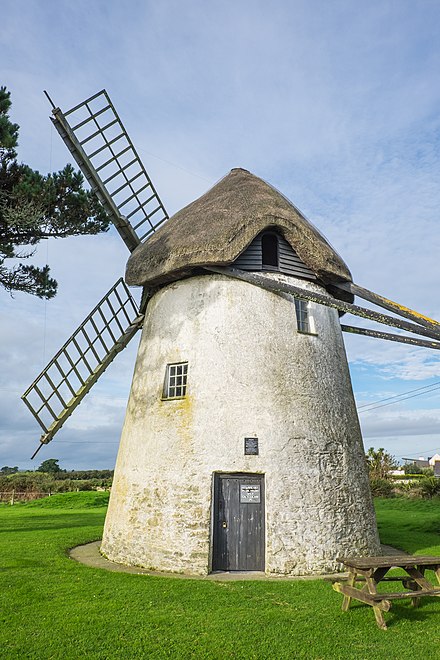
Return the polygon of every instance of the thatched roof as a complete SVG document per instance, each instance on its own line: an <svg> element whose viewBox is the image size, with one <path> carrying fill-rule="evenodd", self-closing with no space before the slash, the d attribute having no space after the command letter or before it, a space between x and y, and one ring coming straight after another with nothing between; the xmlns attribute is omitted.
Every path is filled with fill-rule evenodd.
<svg viewBox="0 0 440 660"><path fill-rule="evenodd" d="M277 229L291 245L303 261L326 286L341 281L351 281L351 274L344 262L317 229L281 193L264 181L246 170L237 168L233 170L206 193L171 217L146 243L138 246L129 258L126 271L126 284L155 286L187 276L201 267L211 265L224 266L232 263L261 231L269 227Z"/></svg>

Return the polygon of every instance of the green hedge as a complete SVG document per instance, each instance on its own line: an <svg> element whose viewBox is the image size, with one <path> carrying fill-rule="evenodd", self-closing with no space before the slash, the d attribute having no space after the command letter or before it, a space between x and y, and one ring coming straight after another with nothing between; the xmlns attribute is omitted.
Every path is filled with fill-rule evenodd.
<svg viewBox="0 0 440 660"><path fill-rule="evenodd" d="M394 481L405 480L409 479L412 480L418 480L424 477L425 476L421 473L417 474L413 474L395 475L390 475L390 479Z"/></svg>
<svg viewBox="0 0 440 660"><path fill-rule="evenodd" d="M93 490L99 487L107 488L111 486L112 478L102 479L82 479L84 480L68 479L58 480L55 475L34 471L36 472L17 473L5 476L0 476L0 492L38 492L49 493L68 492L80 490Z"/></svg>

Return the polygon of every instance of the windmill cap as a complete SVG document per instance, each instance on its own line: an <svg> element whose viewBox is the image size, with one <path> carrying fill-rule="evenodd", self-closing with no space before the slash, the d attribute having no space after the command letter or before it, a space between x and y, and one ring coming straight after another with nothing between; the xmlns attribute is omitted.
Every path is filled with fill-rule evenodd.
<svg viewBox="0 0 440 660"><path fill-rule="evenodd" d="M230 265L247 247L260 232L270 227L280 232L304 262L324 285L351 280L351 274L347 266L325 238L286 197L265 181L244 169L234 168L207 192L171 217L147 242L137 247L128 260L126 272L126 281L128 285L154 286L186 277L200 267L215 265L220 266Z"/></svg>

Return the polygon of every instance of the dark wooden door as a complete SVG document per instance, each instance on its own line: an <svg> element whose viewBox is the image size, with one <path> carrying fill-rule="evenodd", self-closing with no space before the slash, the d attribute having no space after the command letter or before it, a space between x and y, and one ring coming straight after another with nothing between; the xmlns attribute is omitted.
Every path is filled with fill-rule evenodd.
<svg viewBox="0 0 440 660"><path fill-rule="evenodd" d="M248 474L216 474L214 483L213 563L212 570L233 571L265 571L264 512L264 476Z"/></svg>

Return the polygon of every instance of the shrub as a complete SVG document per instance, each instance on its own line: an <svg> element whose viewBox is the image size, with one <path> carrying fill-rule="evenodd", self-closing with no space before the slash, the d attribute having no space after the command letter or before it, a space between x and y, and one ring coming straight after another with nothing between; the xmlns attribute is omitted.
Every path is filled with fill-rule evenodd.
<svg viewBox="0 0 440 660"><path fill-rule="evenodd" d="M397 496L412 498L413 499L421 496L420 490L419 486L420 478L415 479L411 479L410 481L403 483L400 481L394 482L394 486L395 492Z"/></svg>
<svg viewBox="0 0 440 660"><path fill-rule="evenodd" d="M392 482L386 479L377 478L379 479L371 479L370 482L371 491L373 496L392 497L394 494L394 487Z"/></svg>
<svg viewBox="0 0 440 660"><path fill-rule="evenodd" d="M80 491L90 491L94 490L94 487L91 482L85 481L81 482L80 481L78 487Z"/></svg>
<svg viewBox="0 0 440 660"><path fill-rule="evenodd" d="M422 470L420 466L415 463L406 463L403 467L405 474L412 474L412 475L416 474L418 475L422 473Z"/></svg>
<svg viewBox="0 0 440 660"><path fill-rule="evenodd" d="M431 498L435 496L440 496L440 479L433 477L423 477L419 482L419 486L420 492L423 497Z"/></svg>
<svg viewBox="0 0 440 660"><path fill-rule="evenodd" d="M36 491L43 492L50 492L53 488L53 477L42 473L32 472L26 473L18 473L3 477L0 477L0 491L5 492L17 491L24 492Z"/></svg>

